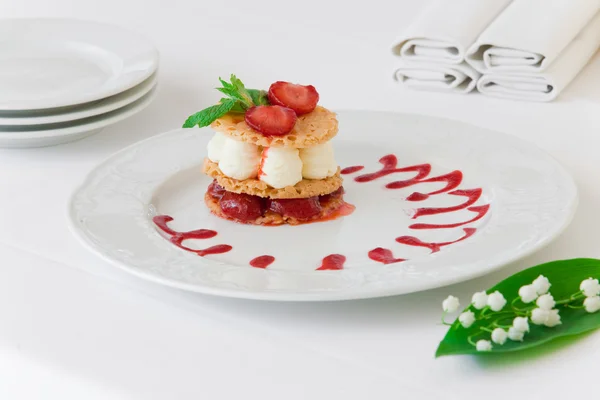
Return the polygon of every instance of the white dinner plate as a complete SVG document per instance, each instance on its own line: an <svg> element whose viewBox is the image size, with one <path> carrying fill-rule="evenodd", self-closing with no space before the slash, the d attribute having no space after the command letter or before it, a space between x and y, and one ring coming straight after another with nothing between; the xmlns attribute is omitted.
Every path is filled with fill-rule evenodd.
<svg viewBox="0 0 600 400"><path fill-rule="evenodd" d="M210 215L202 199L211 180L200 172L207 141L212 137L210 129L177 130L153 137L120 151L93 170L71 199L70 216L73 231L96 254L129 272L149 280L192 291L240 298L302 301L355 299L402 294L443 286L487 274L546 245L568 225L576 209L577 191L573 180L555 160L534 146L511 136L453 121L422 116L360 111L339 112L340 132L334 142L337 159L342 168L364 166L362 170L344 175L345 200L357 207L353 214L336 220L296 226L266 227L236 224ZM214 237L183 242L185 250L174 245L181 233L200 229L216 232ZM264 269L251 266L250 261L262 256L271 256L275 260ZM156 216L169 216L168 232L158 229L154 222ZM209 248L227 252L200 256L199 250ZM388 166L378 175L367 175L382 170L381 158Z"/></svg>
<svg viewBox="0 0 600 400"><path fill-rule="evenodd" d="M111 111L116 110L134 102L149 92L157 84L157 76L156 73L140 84L124 92L103 99L80 105L52 109L28 111L0 111L0 126L29 126L58 123L78 120L98 115L105 114Z"/></svg>
<svg viewBox="0 0 600 400"><path fill-rule="evenodd" d="M152 43L140 35L115 26L87 21L60 19L0 19L0 104L0 110L35 110L80 104L108 97L136 86L155 72L158 65L158 54Z"/></svg>
<svg viewBox="0 0 600 400"><path fill-rule="evenodd" d="M103 128L128 118L141 111L148 106L155 97L157 88L155 87L148 93L141 98L126 106L108 113L79 120L62 123L42 125L37 125L32 127L24 126L15 126L9 131L4 130L4 127L0 127L0 147L7 148L19 148L51 146L70 142L81 139L99 132Z"/></svg>

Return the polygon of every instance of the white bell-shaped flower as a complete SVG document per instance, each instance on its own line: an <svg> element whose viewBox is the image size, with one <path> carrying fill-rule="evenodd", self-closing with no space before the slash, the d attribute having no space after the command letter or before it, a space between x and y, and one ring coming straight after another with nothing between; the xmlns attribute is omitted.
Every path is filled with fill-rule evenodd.
<svg viewBox="0 0 600 400"><path fill-rule="evenodd" d="M513 326L514 327L509 328L508 333L508 338L512 341L523 341L524 335L525 334L524 332L517 329Z"/></svg>
<svg viewBox="0 0 600 400"><path fill-rule="evenodd" d="M458 298L451 295L450 294L442 303L442 307L444 312L452 313L458 310L460 303Z"/></svg>
<svg viewBox="0 0 600 400"><path fill-rule="evenodd" d="M533 285L524 285L526 286L522 286L519 290L518 293L523 303L530 303L538 298L538 294L536 290Z"/></svg>
<svg viewBox="0 0 600 400"><path fill-rule="evenodd" d="M512 327L521 332L529 332L529 324L527 318L523 317L516 317L513 321L513 323Z"/></svg>
<svg viewBox="0 0 600 400"><path fill-rule="evenodd" d="M551 294L544 294L537 299L536 303L539 308L546 310L552 310L556 304L555 300Z"/></svg>
<svg viewBox="0 0 600 400"><path fill-rule="evenodd" d="M593 297L588 297L584 300L584 304L585 308L588 313L594 313L600 310L600 297L598 296L591 296Z"/></svg>
<svg viewBox="0 0 600 400"><path fill-rule="evenodd" d="M548 293L549 290L551 285L549 281L545 276L541 275L532 282L532 285L536 291L538 295L542 295Z"/></svg>
<svg viewBox="0 0 600 400"><path fill-rule="evenodd" d="M484 308L487 304L488 296L485 291L480 291L482 292L477 292L473 294L472 299L472 303L474 307L475 308L479 310Z"/></svg>
<svg viewBox="0 0 600 400"><path fill-rule="evenodd" d="M551 328L556 326L562 324L560 314L559 316L559 311L556 309L552 309L554 310L549 310L547 319L546 320L544 324L546 326Z"/></svg>
<svg viewBox="0 0 600 400"><path fill-rule="evenodd" d="M591 297L600 295L600 284L598 280L598 279L589 278L581 282L580 286L580 290L583 292L586 297Z"/></svg>
<svg viewBox="0 0 600 400"><path fill-rule="evenodd" d="M544 309L538 308L536 308L532 310L531 319L532 323L536 324L537 325L543 325L545 324L547 320L549 315L549 311Z"/></svg>
<svg viewBox="0 0 600 400"><path fill-rule="evenodd" d="M459 315L458 319L460 323L464 328L468 328L474 324L475 320L475 314L471 311L466 311Z"/></svg>
<svg viewBox="0 0 600 400"><path fill-rule="evenodd" d="M503 329L501 328L497 328L492 331L491 338L494 343L501 345L503 345L506 341L508 337L508 333Z"/></svg>
<svg viewBox="0 0 600 400"><path fill-rule="evenodd" d="M487 303L491 310L496 311L496 312L501 311L506 304L507 302L503 295L499 291L495 291L488 296Z"/></svg>
<svg viewBox="0 0 600 400"><path fill-rule="evenodd" d="M492 349L492 345L490 341L481 339L483 340L479 340L476 344L476 347L477 351L485 352L487 351L491 351Z"/></svg>

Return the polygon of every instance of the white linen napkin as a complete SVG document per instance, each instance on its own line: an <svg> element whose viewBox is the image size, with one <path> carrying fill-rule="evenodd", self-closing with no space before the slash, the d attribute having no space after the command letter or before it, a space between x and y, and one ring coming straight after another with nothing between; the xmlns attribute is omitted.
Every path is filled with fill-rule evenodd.
<svg viewBox="0 0 600 400"><path fill-rule="evenodd" d="M514 0L490 25L480 36L467 52L466 59L468 63L482 73L493 72L513 73L522 72L536 72L543 71L551 65L565 48L586 25L600 10L600 0Z"/></svg>
<svg viewBox="0 0 600 400"><path fill-rule="evenodd" d="M476 86L477 81L481 75L474 69L464 62L460 64L446 64L427 62L429 63L406 61L402 59L398 61L394 75L395 79L406 86L415 89L441 91L447 91L461 93L467 93L473 90Z"/></svg>
<svg viewBox="0 0 600 400"><path fill-rule="evenodd" d="M478 90L483 94L498 97L513 99L537 101L550 101L556 98L560 93L584 67L600 46L600 11L562 52L559 57L542 72L534 73L515 73L507 74L491 72L483 75L477 83Z"/></svg>
<svg viewBox="0 0 600 400"><path fill-rule="evenodd" d="M393 52L404 59L412 61L458 64L464 61L466 51L475 41L480 34L490 23L512 0L435 0L419 16L406 32L395 41L393 47Z"/></svg>

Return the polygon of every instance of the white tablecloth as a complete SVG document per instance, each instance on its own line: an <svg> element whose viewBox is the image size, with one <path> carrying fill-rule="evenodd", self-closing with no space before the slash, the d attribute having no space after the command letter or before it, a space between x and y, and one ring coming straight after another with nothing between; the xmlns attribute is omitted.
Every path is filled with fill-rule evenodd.
<svg viewBox="0 0 600 400"><path fill-rule="evenodd" d="M518 393L527 400L582 397L597 374L597 359L600 354L600 331L570 342L560 341L546 346L553 351L533 351L498 357L451 357L434 360L433 354L446 329L439 322L441 301L449 292L465 298L524 267L559 258L600 257L598 242L600 191L600 59L599 55L554 104L510 102L473 95L462 96L405 91L391 80L393 60L388 47L421 2L376 0L359 6L336 6L337 1L302 1L302 7L276 0L209 2L194 0L23 0L0 2L1 17L61 16L112 22L140 31L155 40L161 52L160 94L147 110L86 140L48 149L0 150L0 399L17 399L347 399L500 399ZM267 87L270 82L281 79L313 84L320 90L322 104L332 108L392 110L450 117L519 136L538 145L556 157L574 176L580 188L580 208L571 226L552 246L493 275L447 288L412 295L373 300L318 304L292 304L231 300L191 294L144 282L118 271L82 248L66 227L66 204L71 192L93 166L113 152L140 139L180 126L188 115L216 100L215 79L234 72L252 87Z"/></svg>

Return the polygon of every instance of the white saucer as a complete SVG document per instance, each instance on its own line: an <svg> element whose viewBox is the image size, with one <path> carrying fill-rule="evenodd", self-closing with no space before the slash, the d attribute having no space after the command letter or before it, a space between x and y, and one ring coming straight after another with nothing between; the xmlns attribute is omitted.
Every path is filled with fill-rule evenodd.
<svg viewBox="0 0 600 400"><path fill-rule="evenodd" d="M34 130L29 130L30 127L15 127L15 130L9 131L4 131L0 127L0 147L7 148L17 148L40 147L56 145L74 141L97 133L103 128L130 117L146 108L155 97L157 88L155 87L148 93L134 102L124 107L105 114L70 122L44 125L33 126Z"/></svg>
<svg viewBox="0 0 600 400"><path fill-rule="evenodd" d="M7 19L0 22L0 110L36 110L81 104L111 96L131 88L141 83L156 71L158 64L158 52L146 38L119 27L94 22L62 19Z"/></svg>
<svg viewBox="0 0 600 400"><path fill-rule="evenodd" d="M111 111L116 110L132 103L142 97L155 87L157 82L157 75L156 73L140 84L124 92L108 97L104 99L80 105L43 110L13 111L0 111L0 127L6 129L10 126L29 126L58 123L78 120L98 115L105 114Z"/></svg>
<svg viewBox="0 0 600 400"><path fill-rule="evenodd" d="M353 214L335 220L297 226L266 227L239 224L218 218L209 212L202 199L211 179L201 173L203 151L212 134L209 128L172 131L143 141L119 152L93 170L71 199L70 216L73 232L96 254L132 274L173 287L210 294L243 298L288 301L314 301L365 298L410 293L463 281L489 273L546 245L567 227L577 207L577 189L571 177L553 158L531 144L508 135L453 121L422 116L360 111L338 112L340 131L334 142L337 160L342 167L363 166L362 170L344 175L345 200L357 207ZM187 250L174 245L185 236L181 233L199 229L211 230L204 240L191 239L181 243ZM152 219L162 214L173 217L166 230L159 229ZM259 256L272 256L275 260L264 269L251 265ZM366 175L382 169L382 156L389 166L386 174ZM220 254L198 255L200 249L220 250Z"/></svg>

